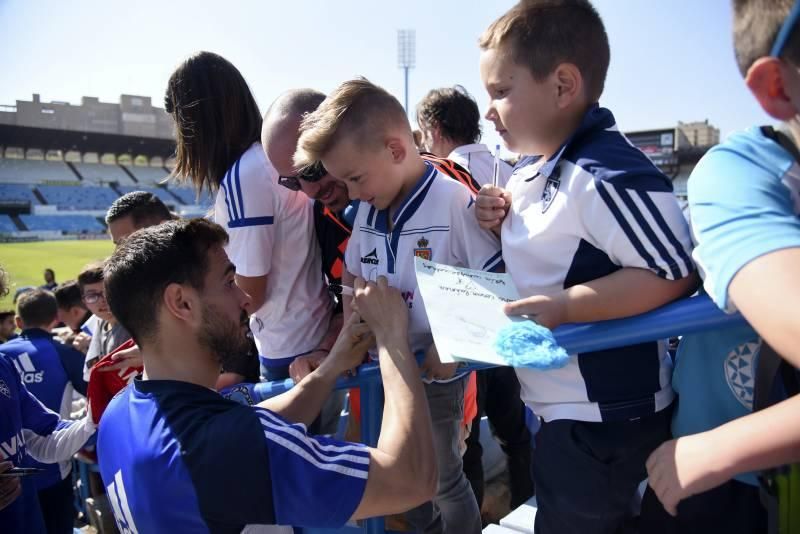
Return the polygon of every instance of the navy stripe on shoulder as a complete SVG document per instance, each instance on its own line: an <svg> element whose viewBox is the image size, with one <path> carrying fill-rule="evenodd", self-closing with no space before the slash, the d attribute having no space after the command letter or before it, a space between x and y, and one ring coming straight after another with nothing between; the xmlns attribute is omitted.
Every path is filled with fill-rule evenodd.
<svg viewBox="0 0 800 534"><path fill-rule="evenodd" d="M664 264L668 266L674 280L680 279L682 275L676 260L672 258L669 252L648 223L635 203L629 191L623 188L615 188L618 194L634 218L636 222L642 231L661 257ZM647 196L646 191L643 196Z"/></svg>
<svg viewBox="0 0 800 534"><path fill-rule="evenodd" d="M659 277L666 278L666 273L661 267L657 265L653 258L648 252L641 242L621 211L605 188L608 185L603 183L597 183L597 190L603 200L637 252L645 261L650 269L654 271Z"/></svg>
<svg viewBox="0 0 800 534"><path fill-rule="evenodd" d="M240 218L245 219L245 212L242 191L240 180L239 169L241 157L235 162L234 168L235 180L235 184L237 192L238 202L240 213Z"/></svg>
<svg viewBox="0 0 800 534"><path fill-rule="evenodd" d="M619 187L643 191L673 192L673 187L671 182L644 153L634 146L618 131L605 130L594 134L591 142L581 143L574 154L565 155L565 158L592 175L595 180L610 182Z"/></svg>
<svg viewBox="0 0 800 534"><path fill-rule="evenodd" d="M272 225L274 221L274 216L262 216L263 217L240 218L242 219L231 220L227 223L229 228L241 228L246 227L259 226Z"/></svg>

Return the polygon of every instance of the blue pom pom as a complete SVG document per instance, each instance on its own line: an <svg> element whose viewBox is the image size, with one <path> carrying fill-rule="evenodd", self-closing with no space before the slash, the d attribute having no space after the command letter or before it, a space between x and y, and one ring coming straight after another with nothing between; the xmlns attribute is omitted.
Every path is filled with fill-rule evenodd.
<svg viewBox="0 0 800 534"><path fill-rule="evenodd" d="M568 364L569 356L564 349L559 346L550 330L530 320L513 322L502 329L498 333L494 342L494 347L497 353L504 358L509 366L531 368L544 370L561 368Z"/></svg>

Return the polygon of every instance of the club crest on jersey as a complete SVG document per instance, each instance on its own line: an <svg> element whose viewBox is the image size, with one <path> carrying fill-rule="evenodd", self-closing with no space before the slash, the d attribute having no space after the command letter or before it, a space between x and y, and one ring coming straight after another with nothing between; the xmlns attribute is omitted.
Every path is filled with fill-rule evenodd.
<svg viewBox="0 0 800 534"><path fill-rule="evenodd" d="M10 389L4 381L0 380L0 393L1 393L10 399L11 398L11 394Z"/></svg>
<svg viewBox="0 0 800 534"><path fill-rule="evenodd" d="M547 179L541 198L542 202L542 213L545 213L549 208L555 197L560 185L560 178L556 176L552 176Z"/></svg>
<svg viewBox="0 0 800 534"><path fill-rule="evenodd" d="M429 243L427 239L423 236L417 243L417 248L414 249L414 256L430 261L432 257L432 249L427 247Z"/></svg>

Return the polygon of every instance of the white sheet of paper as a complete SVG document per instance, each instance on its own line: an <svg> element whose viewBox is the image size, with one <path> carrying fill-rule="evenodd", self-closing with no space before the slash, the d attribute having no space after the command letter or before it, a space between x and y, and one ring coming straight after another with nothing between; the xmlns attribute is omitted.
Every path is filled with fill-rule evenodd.
<svg viewBox="0 0 800 534"><path fill-rule="evenodd" d="M442 362L473 361L504 365L505 361L494 351L493 344L498 331L513 321L502 311L503 303L519 299L519 294L509 275L504 273L492 273L444 265L416 257L415 262L416 279L425 307L432 334Z"/></svg>

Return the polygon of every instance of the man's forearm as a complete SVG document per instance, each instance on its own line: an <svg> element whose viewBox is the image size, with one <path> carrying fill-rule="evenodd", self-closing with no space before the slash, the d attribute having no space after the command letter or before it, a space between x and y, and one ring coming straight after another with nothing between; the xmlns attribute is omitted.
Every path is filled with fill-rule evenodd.
<svg viewBox="0 0 800 534"><path fill-rule="evenodd" d="M319 368L312 372L291 389L285 393L259 403L259 406L277 413L289 421L310 425L319 414L325 402L330 395L340 373L323 361Z"/></svg>
<svg viewBox="0 0 800 534"><path fill-rule="evenodd" d="M322 340L318 344L315 350L321 350L329 352L335 343L342 328L344 317L344 313L337 313L331 317L327 331Z"/></svg>
<svg viewBox="0 0 800 534"><path fill-rule="evenodd" d="M677 299L691 291L697 283L696 273L679 280L666 280L647 270L636 268L623 268L611 274L595 280L573 286L565 290L563 296L566 300L566 318L564 322L576 323L600 321L634 316L651 310Z"/></svg>
<svg viewBox="0 0 800 534"><path fill-rule="evenodd" d="M709 435L717 445L716 449L729 476L732 477L745 472L756 471L791 463L800 462L800 394L771 407L732 421L713 430L709 431Z"/></svg>
<svg viewBox="0 0 800 534"><path fill-rule="evenodd" d="M400 472L409 476L409 480L422 483L432 475L436 481L436 463L432 445L433 441L429 409L416 361L403 334L392 334L377 340L382 378L384 386L385 400L381 431L377 446L379 450L397 459L399 464L403 466Z"/></svg>

